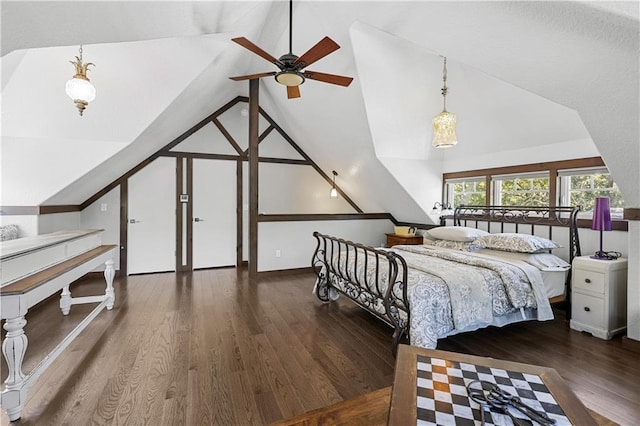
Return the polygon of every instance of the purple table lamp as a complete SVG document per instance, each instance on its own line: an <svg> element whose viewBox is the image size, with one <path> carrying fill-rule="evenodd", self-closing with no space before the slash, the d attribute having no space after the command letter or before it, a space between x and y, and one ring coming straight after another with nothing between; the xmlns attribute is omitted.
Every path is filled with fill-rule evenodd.
<svg viewBox="0 0 640 426"><path fill-rule="evenodd" d="M603 231L609 231L612 229L612 225L609 202L609 198L605 197L598 197L595 201L591 230L595 230L600 231L600 249L590 258L605 260L609 260L612 258L603 251Z"/></svg>

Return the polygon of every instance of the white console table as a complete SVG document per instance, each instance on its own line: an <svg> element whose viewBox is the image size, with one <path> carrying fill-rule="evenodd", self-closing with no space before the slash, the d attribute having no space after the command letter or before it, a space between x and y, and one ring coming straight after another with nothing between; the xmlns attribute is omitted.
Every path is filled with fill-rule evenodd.
<svg viewBox="0 0 640 426"><path fill-rule="evenodd" d="M113 261L117 245L101 245L101 229L89 231L66 231L4 242L0 247L0 316L4 323L4 328L7 332L2 345L3 354L7 362L8 372L0 397L1 404L11 421L19 419L29 389L37 379L57 357L105 307L109 310L114 306L115 294L113 287L114 272ZM30 308L61 290L60 308L63 314L67 316L73 304L98 303L94 310L59 343L32 371L25 375L22 371L22 364L28 345L28 340L24 330L26 323L25 316ZM106 264L104 273L106 284L105 294L96 296L73 298L69 290L69 284L102 265Z"/></svg>

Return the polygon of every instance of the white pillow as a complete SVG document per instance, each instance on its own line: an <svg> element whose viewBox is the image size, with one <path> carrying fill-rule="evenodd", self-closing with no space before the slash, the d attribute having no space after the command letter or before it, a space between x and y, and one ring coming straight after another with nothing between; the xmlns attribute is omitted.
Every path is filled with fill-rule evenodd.
<svg viewBox="0 0 640 426"><path fill-rule="evenodd" d="M480 229L458 226L444 226L442 227L436 227L428 230L427 232L429 236L437 239L464 242L471 242L478 238L489 235L489 233Z"/></svg>
<svg viewBox="0 0 640 426"><path fill-rule="evenodd" d="M19 235L19 229L17 225L13 224L7 224L9 225L4 225L0 226L0 241L7 241L17 239Z"/></svg>
<svg viewBox="0 0 640 426"><path fill-rule="evenodd" d="M482 248L482 246L475 245L471 242L456 241L448 240L434 240L431 245L442 248L465 251L474 251Z"/></svg>
<svg viewBox="0 0 640 426"><path fill-rule="evenodd" d="M498 234L488 234L474 241L475 244L496 250L525 253L534 253L549 252L549 250L562 247L553 241L539 236L513 233L500 233Z"/></svg>
<svg viewBox="0 0 640 426"><path fill-rule="evenodd" d="M496 250L486 249L481 249L476 252L478 253L488 255L503 259L518 260L523 261L537 268L542 271L552 271L567 270L571 268L571 265L557 256L550 253L525 253Z"/></svg>

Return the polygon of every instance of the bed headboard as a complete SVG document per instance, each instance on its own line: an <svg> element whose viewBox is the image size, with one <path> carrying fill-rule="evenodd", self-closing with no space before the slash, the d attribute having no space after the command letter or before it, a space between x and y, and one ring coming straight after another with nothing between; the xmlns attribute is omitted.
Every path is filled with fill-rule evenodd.
<svg viewBox="0 0 640 426"><path fill-rule="evenodd" d="M534 234L536 229L542 227L548 229L548 238L553 239L553 227L564 227L569 228L569 264L573 261L574 257L581 255L577 223L577 217L580 207L565 206L553 207L507 206L479 206L463 205L455 208L453 219L455 226L466 226L478 228L480 223L486 223L488 232L504 232L505 224L513 224L516 232L521 232L521 229L526 228L523 233Z"/></svg>

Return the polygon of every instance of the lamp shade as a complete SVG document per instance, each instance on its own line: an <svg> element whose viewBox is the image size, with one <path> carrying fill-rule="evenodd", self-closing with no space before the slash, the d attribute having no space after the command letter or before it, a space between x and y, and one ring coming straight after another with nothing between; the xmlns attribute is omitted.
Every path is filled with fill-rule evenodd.
<svg viewBox="0 0 640 426"><path fill-rule="evenodd" d="M449 148L455 146L457 143L456 128L456 115L447 111L443 111L433 119L434 135L432 145L437 148Z"/></svg>
<svg viewBox="0 0 640 426"><path fill-rule="evenodd" d="M596 198L593 214L591 230L595 230L604 231L608 231L612 230L612 225L610 209L609 198L605 197Z"/></svg>
<svg viewBox="0 0 640 426"><path fill-rule="evenodd" d="M88 103L93 101L96 97L96 90L94 86L90 83L88 79L84 78L79 78L74 76L71 80L67 81L65 88L67 94L73 101L80 100L84 101Z"/></svg>

